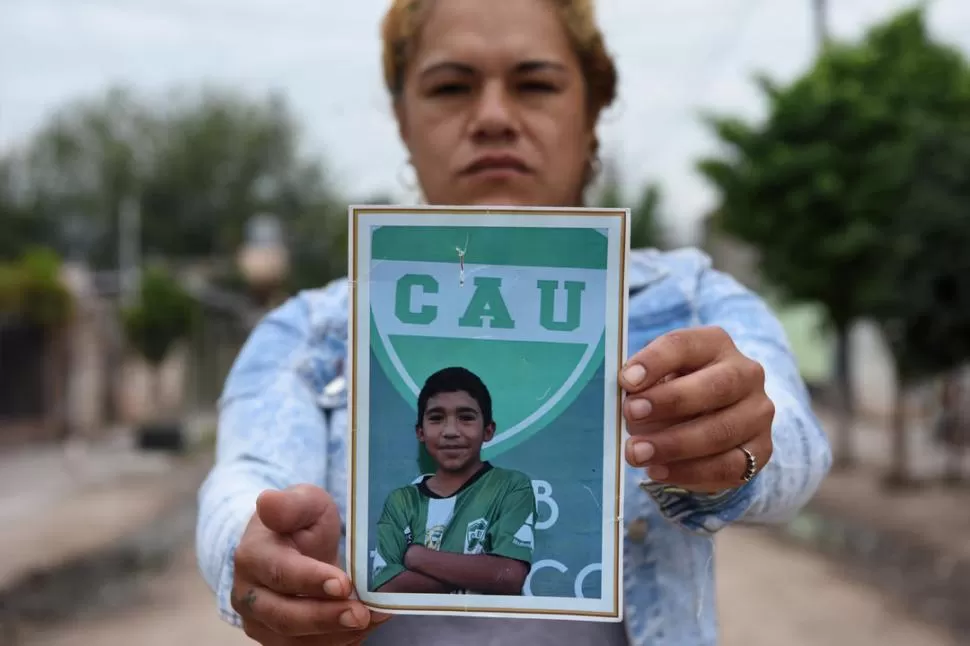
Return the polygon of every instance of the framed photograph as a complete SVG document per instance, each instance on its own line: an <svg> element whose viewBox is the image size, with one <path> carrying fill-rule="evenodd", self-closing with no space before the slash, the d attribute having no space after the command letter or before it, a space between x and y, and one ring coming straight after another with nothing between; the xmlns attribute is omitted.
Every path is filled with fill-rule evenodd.
<svg viewBox="0 0 970 646"><path fill-rule="evenodd" d="M382 612L614 621L622 621L622 448L625 431L617 375L625 359L629 214L627 209L567 209L355 206L350 208L349 401L351 448L347 534L348 569L362 602Z"/></svg>

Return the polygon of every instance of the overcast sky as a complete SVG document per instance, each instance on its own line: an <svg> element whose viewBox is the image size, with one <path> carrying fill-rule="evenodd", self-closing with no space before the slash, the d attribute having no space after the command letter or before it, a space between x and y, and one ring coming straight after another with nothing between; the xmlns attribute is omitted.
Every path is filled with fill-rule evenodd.
<svg viewBox="0 0 970 646"><path fill-rule="evenodd" d="M389 0L0 0L0 149L27 138L51 110L69 100L101 92L109 85L123 83L148 92L213 80L259 94L270 88L284 91L306 127L309 150L323 155L341 183L357 197L384 190L406 199L398 179L405 156L391 119L379 69L378 23ZM763 71L782 81L804 71L816 49L809 0L598 0L600 21L620 70L620 99L600 128L605 152L619 159L624 179L632 186L649 178L660 179L666 191L666 209L679 233L684 236L715 200L711 191L693 170L693 161L714 144L695 116L701 107L759 117L763 105L750 80L752 71ZM856 38L871 24L914 2L898 0L828 0L830 30L838 37ZM970 0L930 0L930 25L939 36L970 53Z"/></svg>

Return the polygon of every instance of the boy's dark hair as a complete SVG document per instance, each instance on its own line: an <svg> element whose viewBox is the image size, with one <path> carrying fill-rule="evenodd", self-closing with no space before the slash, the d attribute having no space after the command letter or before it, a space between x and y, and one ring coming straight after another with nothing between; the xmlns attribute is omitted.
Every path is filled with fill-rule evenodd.
<svg viewBox="0 0 970 646"><path fill-rule="evenodd" d="M427 379L418 397L418 406L417 425L421 426L428 402L433 397L442 393L465 392L477 402L481 410L485 426L492 424L492 403L490 393L485 385L479 377L467 369L460 367L448 367L433 374Z"/></svg>

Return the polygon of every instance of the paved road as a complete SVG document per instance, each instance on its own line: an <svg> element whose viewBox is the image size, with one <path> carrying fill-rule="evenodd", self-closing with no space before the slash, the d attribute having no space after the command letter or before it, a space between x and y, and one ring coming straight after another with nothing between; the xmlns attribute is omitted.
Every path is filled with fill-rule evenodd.
<svg viewBox="0 0 970 646"><path fill-rule="evenodd" d="M888 604L878 591L844 578L838 569L819 557L777 543L752 529L733 529L721 535L718 548L718 584L725 646L830 646L837 643L858 646L958 646L941 632L907 616L905 610ZM147 583L133 607L110 616L90 619L28 638L23 646L172 646L245 646L253 644L241 634L213 619L211 597L196 573L193 555L187 550L169 572Z"/></svg>

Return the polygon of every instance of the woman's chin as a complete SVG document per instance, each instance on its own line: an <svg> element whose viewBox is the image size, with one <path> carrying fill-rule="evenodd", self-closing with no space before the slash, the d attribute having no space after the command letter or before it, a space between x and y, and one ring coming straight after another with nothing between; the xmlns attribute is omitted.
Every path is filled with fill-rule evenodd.
<svg viewBox="0 0 970 646"><path fill-rule="evenodd" d="M451 204L484 207L520 207L561 206L554 203L556 201L531 192L510 190L499 190L479 193L461 198L462 200Z"/></svg>
<svg viewBox="0 0 970 646"><path fill-rule="evenodd" d="M445 192L434 199L428 199L429 203L435 205L454 205L484 207L535 207L570 206L561 203L561 196L552 196L531 181L505 182L490 182L460 183L453 187L459 190Z"/></svg>

